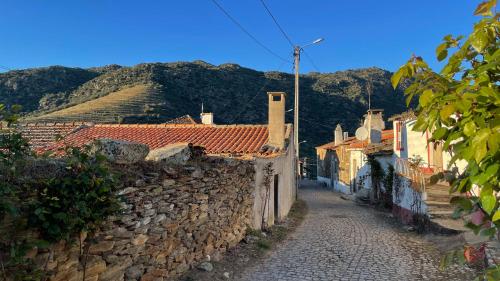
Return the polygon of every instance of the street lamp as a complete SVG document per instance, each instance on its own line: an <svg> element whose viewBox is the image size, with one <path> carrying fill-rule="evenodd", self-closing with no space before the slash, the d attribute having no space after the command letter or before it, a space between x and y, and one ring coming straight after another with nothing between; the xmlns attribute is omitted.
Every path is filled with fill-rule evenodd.
<svg viewBox="0 0 500 281"><path fill-rule="evenodd" d="M300 54L303 49L308 46L320 43L325 39L319 38L312 42L303 46L294 46L294 58L295 80L294 106L294 143L296 155L296 161L297 179L300 173L299 168L299 133L298 135L299 129L299 68ZM297 186L298 188L298 181Z"/></svg>

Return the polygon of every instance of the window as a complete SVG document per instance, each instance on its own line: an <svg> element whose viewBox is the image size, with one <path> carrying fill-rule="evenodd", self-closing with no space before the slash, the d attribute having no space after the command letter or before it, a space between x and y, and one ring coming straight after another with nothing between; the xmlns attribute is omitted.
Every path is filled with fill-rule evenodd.
<svg viewBox="0 0 500 281"><path fill-rule="evenodd" d="M281 96L279 95L273 95L272 98L273 101L281 101Z"/></svg>

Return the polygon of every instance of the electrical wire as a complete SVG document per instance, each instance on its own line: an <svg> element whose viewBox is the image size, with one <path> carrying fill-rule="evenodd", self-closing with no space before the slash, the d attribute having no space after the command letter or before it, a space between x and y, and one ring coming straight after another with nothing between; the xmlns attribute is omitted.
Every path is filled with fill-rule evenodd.
<svg viewBox="0 0 500 281"><path fill-rule="evenodd" d="M281 60L285 62L291 62L291 61L284 58L273 51L261 42L247 30L232 16L215 0L210 0L234 23L234 24L257 44L267 51L269 53Z"/></svg>
<svg viewBox="0 0 500 281"><path fill-rule="evenodd" d="M321 72L319 68L317 66L312 59L304 49L302 49L303 53L305 54L306 58L313 67L317 72Z"/></svg>
<svg viewBox="0 0 500 281"><path fill-rule="evenodd" d="M229 122L230 124L233 123L245 112L247 108L253 101L269 83L272 80L265 77L266 80L264 84L263 85L250 100L245 103L241 111ZM284 65L285 63L286 62L282 62L279 66L277 70L275 70L279 72Z"/></svg>
<svg viewBox="0 0 500 281"><path fill-rule="evenodd" d="M260 0L260 1L268 13L271 17L278 28L289 43L293 49L295 46L295 45L287 34L278 22L277 20L272 13L268 7L265 3L264 0Z"/></svg>

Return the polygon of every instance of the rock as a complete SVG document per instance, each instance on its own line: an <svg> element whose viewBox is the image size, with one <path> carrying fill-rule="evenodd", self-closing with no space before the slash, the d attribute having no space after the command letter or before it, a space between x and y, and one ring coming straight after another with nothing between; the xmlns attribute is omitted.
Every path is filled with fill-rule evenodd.
<svg viewBox="0 0 500 281"><path fill-rule="evenodd" d="M149 238L148 236L143 234L139 234L137 237L132 240L132 244L137 246L142 245L144 245Z"/></svg>
<svg viewBox="0 0 500 281"><path fill-rule="evenodd" d="M175 184L175 180L169 179L164 179L162 182L162 186L165 187L169 187L174 185Z"/></svg>
<svg viewBox="0 0 500 281"><path fill-rule="evenodd" d="M132 187L128 187L124 189L119 191L118 194L119 195L124 195L132 193L137 191L137 188Z"/></svg>
<svg viewBox="0 0 500 281"><path fill-rule="evenodd" d="M159 161L171 164L177 164L181 165L186 163L190 159L192 154L191 151L190 144L186 143L175 143L177 144L172 144L158 149L152 150L147 154L146 160L153 161Z"/></svg>
<svg viewBox="0 0 500 281"><path fill-rule="evenodd" d="M196 169L191 173L191 177L196 178L194 179L198 179L203 178L203 171L202 173L201 169Z"/></svg>
<svg viewBox="0 0 500 281"><path fill-rule="evenodd" d="M199 269L207 272L211 272L213 269L213 265L209 262L204 262L200 263L197 267Z"/></svg>
<svg viewBox="0 0 500 281"><path fill-rule="evenodd" d="M105 261L99 256L88 256L87 261L86 276L90 277L95 276L105 271L107 267Z"/></svg>
<svg viewBox="0 0 500 281"><path fill-rule="evenodd" d="M149 152L149 148L146 144L135 143L123 141L108 139L99 139L94 142L91 146L91 152L101 154L107 158L111 162L121 164L132 164L144 160Z"/></svg>
<svg viewBox="0 0 500 281"><path fill-rule="evenodd" d="M229 280L230 276L229 272L224 272L223 275L227 280L228 278Z"/></svg>
<svg viewBox="0 0 500 281"><path fill-rule="evenodd" d="M368 189L362 188L355 194L356 199L363 201L369 201L370 195L370 190Z"/></svg>
<svg viewBox="0 0 500 281"><path fill-rule="evenodd" d="M129 279L137 280L138 279L144 274L144 266L141 264L137 265L135 265L131 267L128 268L125 273L125 276Z"/></svg>
<svg viewBox="0 0 500 281"><path fill-rule="evenodd" d="M246 235L244 239L243 239L245 243L249 244L252 243L253 243L259 240L260 239L256 236L252 235Z"/></svg>
<svg viewBox="0 0 500 281"><path fill-rule="evenodd" d="M92 254L98 254L100 253L109 251L113 249L115 242L113 241L102 241L98 243L91 245L89 249L89 253Z"/></svg>

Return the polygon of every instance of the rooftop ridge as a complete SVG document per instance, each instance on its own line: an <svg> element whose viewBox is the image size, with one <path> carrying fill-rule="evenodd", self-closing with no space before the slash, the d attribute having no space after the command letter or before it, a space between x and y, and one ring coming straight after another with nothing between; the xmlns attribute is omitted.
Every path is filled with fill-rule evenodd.
<svg viewBox="0 0 500 281"><path fill-rule="evenodd" d="M99 123L92 125L95 127L123 128L128 128L126 127L133 128L267 128L268 124L168 124L164 123L160 124L116 124ZM286 124L287 126L292 125L290 124Z"/></svg>
<svg viewBox="0 0 500 281"><path fill-rule="evenodd" d="M80 126L85 125L90 126L94 126L95 123L91 122L80 121L78 121L73 122L33 122L19 123L16 125L22 127L26 127L49 126Z"/></svg>

